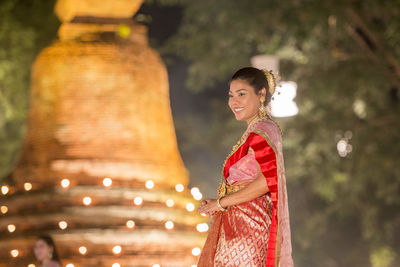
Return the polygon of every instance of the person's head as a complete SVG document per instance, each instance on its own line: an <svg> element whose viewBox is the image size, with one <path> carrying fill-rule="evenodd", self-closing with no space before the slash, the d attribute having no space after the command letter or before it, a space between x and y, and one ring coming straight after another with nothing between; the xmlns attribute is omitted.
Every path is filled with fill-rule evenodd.
<svg viewBox="0 0 400 267"><path fill-rule="evenodd" d="M44 235L43 236L39 236L36 240L34 246L34 252L35 256L38 261L43 262L47 260L50 260L59 262L59 258L56 249L55 244L53 240L50 236Z"/></svg>
<svg viewBox="0 0 400 267"><path fill-rule="evenodd" d="M243 120L249 122L257 117L259 109L261 105L267 106L271 100L272 95L269 91L269 87L267 77L263 70L251 67L246 67L238 70L232 77L230 82L229 97L229 106L235 115L237 120Z"/></svg>

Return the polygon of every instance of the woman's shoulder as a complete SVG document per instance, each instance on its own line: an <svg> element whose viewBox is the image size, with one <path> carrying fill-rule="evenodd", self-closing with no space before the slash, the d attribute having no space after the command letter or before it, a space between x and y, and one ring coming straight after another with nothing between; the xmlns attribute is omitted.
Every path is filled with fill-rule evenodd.
<svg viewBox="0 0 400 267"><path fill-rule="evenodd" d="M280 128L278 124L274 121L270 119L266 120L263 120L256 123L254 128L253 131L253 132L262 131L268 134L274 132L280 132Z"/></svg>

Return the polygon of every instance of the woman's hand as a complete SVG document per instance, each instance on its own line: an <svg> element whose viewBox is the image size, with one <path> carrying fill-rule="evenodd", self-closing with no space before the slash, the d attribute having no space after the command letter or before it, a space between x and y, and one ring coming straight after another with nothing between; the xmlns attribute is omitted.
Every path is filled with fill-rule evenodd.
<svg viewBox="0 0 400 267"><path fill-rule="evenodd" d="M198 212L202 214L207 214L205 215L211 216L215 214L219 210L217 206L217 200L215 199L205 199L207 200L203 200L200 207L199 206Z"/></svg>

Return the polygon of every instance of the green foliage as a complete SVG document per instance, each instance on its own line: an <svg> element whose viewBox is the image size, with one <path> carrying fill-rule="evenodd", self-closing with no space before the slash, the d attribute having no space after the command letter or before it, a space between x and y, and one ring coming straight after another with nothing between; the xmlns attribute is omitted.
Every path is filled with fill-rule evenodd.
<svg viewBox="0 0 400 267"><path fill-rule="evenodd" d="M184 7L184 18L178 34L172 38L164 49L191 61L187 83L189 89L200 94L214 91L220 82L227 81L232 73L239 68L250 64L250 57L257 54L277 54L280 58L282 80L292 80L298 83L298 95L295 99L301 111L295 118L278 119L283 129L286 166L293 233L294 253L297 266L400 266L400 242L394 238L399 235L400 219L400 170L396 165L400 158L400 145L398 141L400 130L400 105L399 101L400 79L399 63L400 42L398 13L400 1L304 1L275 1L206 0L202 1L179 1ZM228 151L221 140L231 141L240 136L242 129L233 124L224 106L225 99L219 98L209 105L214 111L207 128L201 135L203 142L220 151ZM346 136L353 149L346 157L339 157L336 146L338 141ZM164 0L163 3L177 3L173 1Z"/></svg>
<svg viewBox="0 0 400 267"><path fill-rule="evenodd" d="M39 50L49 42L58 27L58 21L51 12L55 1L44 1L32 0L28 1L16 0L5 0L0 3L0 144L0 179L9 173L12 169L20 149L25 130L25 124L27 115L30 73L30 66Z"/></svg>

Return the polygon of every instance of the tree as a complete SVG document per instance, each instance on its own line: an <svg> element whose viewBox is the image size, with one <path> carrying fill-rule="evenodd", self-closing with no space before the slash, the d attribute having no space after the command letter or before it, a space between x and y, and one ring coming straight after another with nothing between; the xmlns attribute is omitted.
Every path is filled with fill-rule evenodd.
<svg viewBox="0 0 400 267"><path fill-rule="evenodd" d="M400 146L398 141L400 130L399 110L400 66L400 56L399 15L400 1L312 1L219 0L190 1L162 0L161 4L181 4L184 9L184 17L179 31L164 48L166 52L173 52L190 62L187 86L190 90L203 94L213 92L220 83L228 81L230 76L236 69L250 64L250 57L257 54L274 54L280 57L282 79L297 81L299 88L296 101L300 109L299 116L279 120L284 132L285 155L293 233L294 255L298 266L396 266L400 264L400 243L395 237L399 235L400 218L398 212L400 205L400 169L395 167L400 157ZM213 101L214 114L209 124L211 129L202 133L203 141L213 147L221 148L221 140L232 140L240 135L240 130L228 117L226 109L221 108L222 97L216 96ZM348 149L338 155L338 144ZM187 120L186 128L192 127Z"/></svg>
<svg viewBox="0 0 400 267"><path fill-rule="evenodd" d="M54 36L59 24L52 11L54 5L54 1L39 1L31 0L27 1L17 0L6 0L0 2L0 117L0 179L9 173L13 168L21 147L23 137L24 137L29 97L30 66L36 55Z"/></svg>

